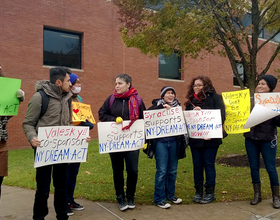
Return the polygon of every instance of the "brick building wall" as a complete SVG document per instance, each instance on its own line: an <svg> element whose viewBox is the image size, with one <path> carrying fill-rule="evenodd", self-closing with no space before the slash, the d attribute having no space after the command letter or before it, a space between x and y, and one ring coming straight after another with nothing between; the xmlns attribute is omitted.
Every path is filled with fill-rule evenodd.
<svg viewBox="0 0 280 220"><path fill-rule="evenodd" d="M188 84L191 79L198 75L206 75L211 78L218 93L236 90L233 86L232 71L227 58L205 54L203 59L187 60L183 65L182 80L178 81L158 79L158 59L144 55L134 48L126 48L120 37L117 9L110 1L100 0L89 1L83 0L49 0L27 1L16 0L10 1L5 0L0 6L0 60L6 77L22 79L22 88L26 93L26 100L19 106L19 115L12 118L8 124L9 139L8 143L11 149L20 149L30 147L23 133L21 124L24 118L28 103L35 91L35 82L44 79L48 79L49 66L43 66L43 30L46 26L83 33L82 42L82 70L72 70L81 77L82 85L82 92L80 93L83 98L84 102L91 105L94 118L98 121L98 110L108 96L113 93L114 88L115 76L120 73L126 73L132 76L133 85L138 91L139 95L143 97L146 107L150 107L152 99L158 98L162 87L168 85L173 86L176 90L179 101L184 104ZM264 53L257 59L265 60L275 45L271 44L264 48ZM96 125L90 134L93 138L97 138ZM273 69L279 64L278 60L269 71L274 74Z"/></svg>

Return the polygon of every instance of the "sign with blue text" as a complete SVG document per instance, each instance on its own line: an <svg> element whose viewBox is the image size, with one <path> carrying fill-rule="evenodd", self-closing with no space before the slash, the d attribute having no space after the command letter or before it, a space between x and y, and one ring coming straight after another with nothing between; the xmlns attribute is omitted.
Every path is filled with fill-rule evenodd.
<svg viewBox="0 0 280 220"><path fill-rule="evenodd" d="M147 139L151 139L167 137L174 136L182 135L187 133L187 129L183 114L182 107L178 106L179 107L175 107L168 109L165 108L157 110L148 110L144 111L145 130L146 138Z"/></svg>
<svg viewBox="0 0 280 220"><path fill-rule="evenodd" d="M223 138L222 127L221 114L220 109L214 109L216 110L211 109L207 110L205 109L203 110L194 110L184 111L184 115L185 117L190 138L202 139L203 138Z"/></svg>
<svg viewBox="0 0 280 220"><path fill-rule="evenodd" d="M88 142L86 142L86 138L89 137L89 128L84 126L56 126L52 127L39 127L38 132L38 140L40 140L41 144L36 150L34 165L35 168L52 164L67 163L86 162L87 155L88 149Z"/></svg>
<svg viewBox="0 0 280 220"><path fill-rule="evenodd" d="M98 122L97 125L98 130L99 148L99 154L106 153L118 152L127 151L131 151L141 149L144 144L145 140L144 129L144 123L143 119L139 119L134 122L130 128L123 131L122 128L128 125L130 121L124 121L118 125L116 122Z"/></svg>

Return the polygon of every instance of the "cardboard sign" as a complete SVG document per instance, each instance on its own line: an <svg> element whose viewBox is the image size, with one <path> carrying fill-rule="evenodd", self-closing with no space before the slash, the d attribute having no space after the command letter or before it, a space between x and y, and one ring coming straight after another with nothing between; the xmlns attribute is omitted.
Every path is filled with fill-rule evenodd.
<svg viewBox="0 0 280 220"><path fill-rule="evenodd" d="M270 92L272 93L255 93L254 96L254 100L255 104L261 105L272 110L277 112L280 113L280 93L274 93Z"/></svg>
<svg viewBox="0 0 280 220"><path fill-rule="evenodd" d="M85 122L87 120L92 123L95 124L96 124L94 117L93 117L90 105L82 103L76 102L72 102L73 110L72 118L73 122Z"/></svg>
<svg viewBox="0 0 280 220"><path fill-rule="evenodd" d="M97 125L98 130L99 148L99 154L106 153L118 152L127 151L131 151L141 149L144 144L145 140L144 129L144 119L138 119L131 125L130 129L122 131L122 128L128 125L130 121L124 121L118 125L116 122L98 122Z"/></svg>
<svg viewBox="0 0 280 220"><path fill-rule="evenodd" d="M19 100L17 97L17 90L20 89L21 85L21 80L12 78L0 77L0 116L5 116L18 115Z"/></svg>
<svg viewBox="0 0 280 220"><path fill-rule="evenodd" d="M222 95L224 103L226 106L226 121L225 119L224 127L225 131L229 134L233 134L242 133L250 131L250 129L245 129L243 128L250 114L250 96L249 89L245 89L247 90L243 90L231 92L223 92Z"/></svg>
<svg viewBox="0 0 280 220"><path fill-rule="evenodd" d="M86 162L88 147L88 142L86 142L86 139L89 135L89 128L81 126L55 126L53 127L39 127L38 132L38 138L41 142L40 147L37 147L35 158L34 166L35 168L52 164L64 163L81 162Z"/></svg>
<svg viewBox="0 0 280 220"><path fill-rule="evenodd" d="M216 109L214 110L210 109L208 110L204 109L202 110L198 110L200 111L194 110L184 111L184 114L187 125L189 136L191 138L195 138L199 139L206 138L222 138L223 136L222 129L222 125L221 114L220 109Z"/></svg>
<svg viewBox="0 0 280 220"><path fill-rule="evenodd" d="M187 129L182 110L182 106L177 106L179 107L174 107L168 110L169 109L150 110L144 111L145 131L146 135L146 139L150 139L167 137L174 136L182 135L187 133Z"/></svg>

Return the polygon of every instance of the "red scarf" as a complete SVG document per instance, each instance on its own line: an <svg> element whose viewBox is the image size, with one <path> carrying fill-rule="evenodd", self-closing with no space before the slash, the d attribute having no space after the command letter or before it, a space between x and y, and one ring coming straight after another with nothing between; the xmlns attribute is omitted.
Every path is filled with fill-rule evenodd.
<svg viewBox="0 0 280 220"><path fill-rule="evenodd" d="M198 101L202 101L201 100L197 95L198 94L194 93L194 98L198 100Z"/></svg>
<svg viewBox="0 0 280 220"><path fill-rule="evenodd" d="M122 94L115 93L117 92L115 90L114 95L117 98L129 98L128 104L129 110L129 117L131 121L128 126L123 127L122 130L124 130L129 129L132 125L139 117L139 107L138 102L136 96L138 93L136 89L132 87L129 90Z"/></svg>

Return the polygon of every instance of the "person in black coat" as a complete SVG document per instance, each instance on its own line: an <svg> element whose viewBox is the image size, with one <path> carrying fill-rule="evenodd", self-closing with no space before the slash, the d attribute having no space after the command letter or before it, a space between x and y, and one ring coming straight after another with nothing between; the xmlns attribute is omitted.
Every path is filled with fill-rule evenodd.
<svg viewBox="0 0 280 220"><path fill-rule="evenodd" d="M129 129L132 124L138 119L143 119L143 111L146 110L144 103L135 88L132 87L132 81L131 77L126 74L121 74L116 77L115 90L114 94L109 96L101 107L98 112L99 116L99 120L103 122L108 121L115 121L120 124L124 120L129 120L131 121L128 126L124 127L122 130ZM138 176L138 166L139 150L132 151L127 151L110 153L111 163L112 163L114 184L118 203L119 203L119 208L122 212L128 208L132 209L135 208L134 198ZM124 191L124 177L123 173L124 169L124 162L125 160L127 175L127 180L126 197Z"/></svg>
<svg viewBox="0 0 280 220"><path fill-rule="evenodd" d="M279 193L279 181L276 166L277 139L277 126L280 127L280 115L255 126L250 129L250 132L244 133L245 139L245 145L250 166L252 182L254 191L254 197L250 204L255 205L262 201L261 192L260 169L260 155L261 153L265 164L266 171L268 172L270 181L273 198L273 208L280 208ZM271 75L263 75L260 79L256 88L257 93L266 93L271 92L275 89L277 82L277 78ZM251 99L253 103L253 98L251 98ZM252 103L252 108L254 105Z"/></svg>
<svg viewBox="0 0 280 220"><path fill-rule="evenodd" d="M190 138L189 143L191 150L193 162L194 181L196 192L193 201L197 203L205 204L216 200L215 193L215 180L216 178L215 161L218 149L222 142L222 138L202 139L198 139ZM208 77L204 76L197 76L191 81L188 92L186 96L187 100L185 104L187 110L215 109L221 109L222 124L225 120L225 107L221 96L216 93L211 81ZM206 181L205 182L205 194L203 197L204 170L205 170Z"/></svg>

